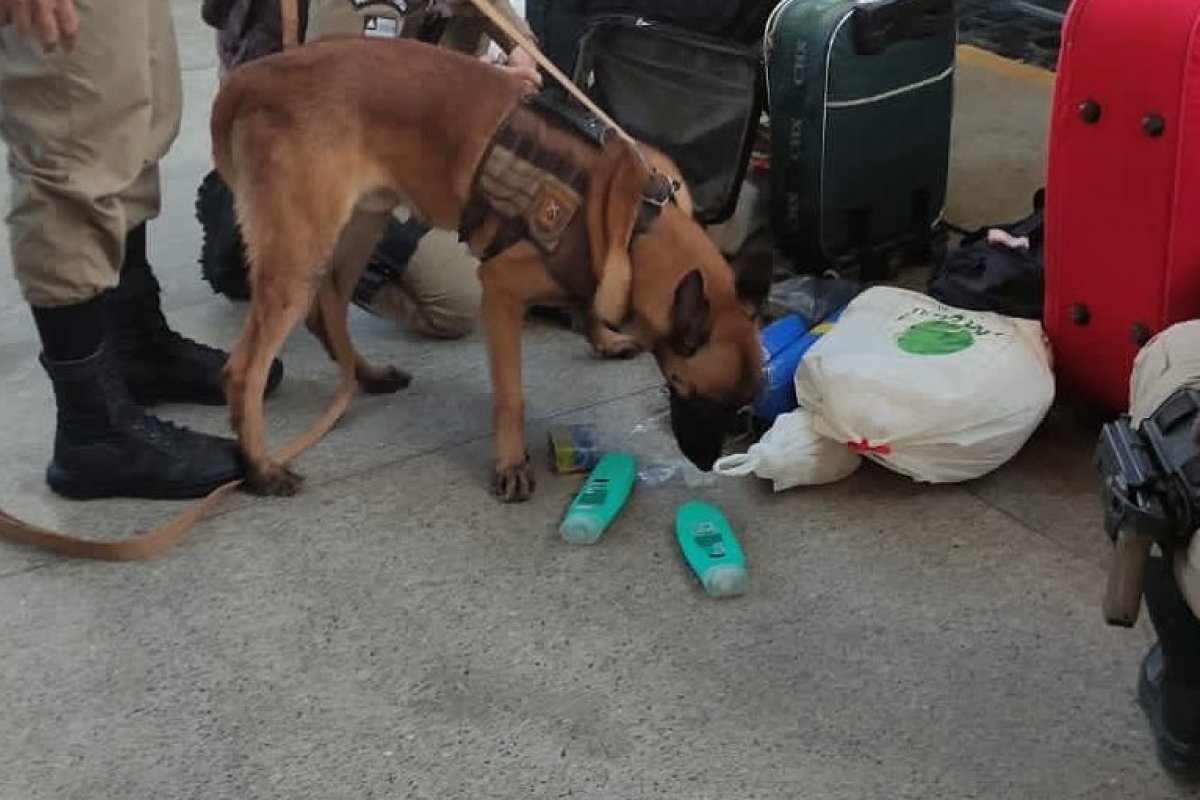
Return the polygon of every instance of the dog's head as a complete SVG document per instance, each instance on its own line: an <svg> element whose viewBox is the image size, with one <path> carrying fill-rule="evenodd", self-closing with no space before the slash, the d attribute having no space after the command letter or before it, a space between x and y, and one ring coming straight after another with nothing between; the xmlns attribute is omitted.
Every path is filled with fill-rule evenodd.
<svg viewBox="0 0 1200 800"><path fill-rule="evenodd" d="M599 284L592 311L600 320L615 326L632 315L641 344L654 355L669 390L672 431L681 450L692 463L706 471L714 465L738 412L755 398L761 381L762 349L756 318L765 280L769 286L769 276L758 269L745 270L740 279L693 216L677 167L663 154L646 147L644 161L633 147L619 141L608 143L603 164L593 177L588 206L589 237Z"/></svg>

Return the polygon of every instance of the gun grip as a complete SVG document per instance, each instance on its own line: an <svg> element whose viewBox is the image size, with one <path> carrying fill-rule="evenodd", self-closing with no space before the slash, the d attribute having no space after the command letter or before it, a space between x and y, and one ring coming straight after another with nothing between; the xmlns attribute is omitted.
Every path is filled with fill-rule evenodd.
<svg viewBox="0 0 1200 800"><path fill-rule="evenodd" d="M1132 628L1138 619L1146 569L1153 541L1152 537L1143 533L1122 531L1117 536L1103 603L1103 611L1106 622L1110 625Z"/></svg>

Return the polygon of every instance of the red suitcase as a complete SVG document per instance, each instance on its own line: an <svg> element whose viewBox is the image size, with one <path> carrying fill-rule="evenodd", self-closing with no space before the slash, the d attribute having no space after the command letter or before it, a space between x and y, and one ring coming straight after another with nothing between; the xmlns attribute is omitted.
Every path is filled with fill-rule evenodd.
<svg viewBox="0 0 1200 800"><path fill-rule="evenodd" d="M1131 365L1140 345L1173 322L1200 317L1200 0L1074 0L1064 21L1050 126L1045 217L1045 330L1052 346L1060 389L1113 414L1127 409Z"/></svg>

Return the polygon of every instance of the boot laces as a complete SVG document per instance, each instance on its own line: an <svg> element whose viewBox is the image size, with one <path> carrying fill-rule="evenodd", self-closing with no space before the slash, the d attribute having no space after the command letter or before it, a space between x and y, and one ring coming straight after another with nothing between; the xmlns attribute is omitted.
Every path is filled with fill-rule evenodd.
<svg viewBox="0 0 1200 800"><path fill-rule="evenodd" d="M196 443L201 434L186 427L154 415L130 399L124 384L116 374L106 374L103 379L108 384L104 395L109 398L109 414L114 422L121 421L131 431L150 444L168 449L174 446Z"/></svg>

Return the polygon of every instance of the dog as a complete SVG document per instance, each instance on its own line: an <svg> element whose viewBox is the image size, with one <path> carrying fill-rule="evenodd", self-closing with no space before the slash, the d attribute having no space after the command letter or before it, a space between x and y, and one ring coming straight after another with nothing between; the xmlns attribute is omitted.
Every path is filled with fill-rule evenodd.
<svg viewBox="0 0 1200 800"><path fill-rule="evenodd" d="M300 319L365 393L391 393L407 387L411 376L394 366L369 364L352 348L346 324L347 307L365 263L395 206L403 205L428 225L458 232L480 261L482 316L493 395L494 492L506 502L527 500L536 486L524 437L521 348L524 317L530 305L575 307L588 314L588 334L594 348L609 357L650 351L669 387L671 428L681 451L703 471L712 469L734 417L758 392L762 359L755 304L735 279L734 272L691 214L691 203L678 169L665 154L584 122L573 125L535 102L516 77L470 56L409 39L326 38L243 65L231 73L212 103L211 132L215 168L232 190L248 257L251 297L246 322L223 372L231 421L245 459L247 491L272 495L294 494L302 478L268 456L264 440L262 394L269 364ZM544 178L528 192L518 184L527 173Z"/></svg>

